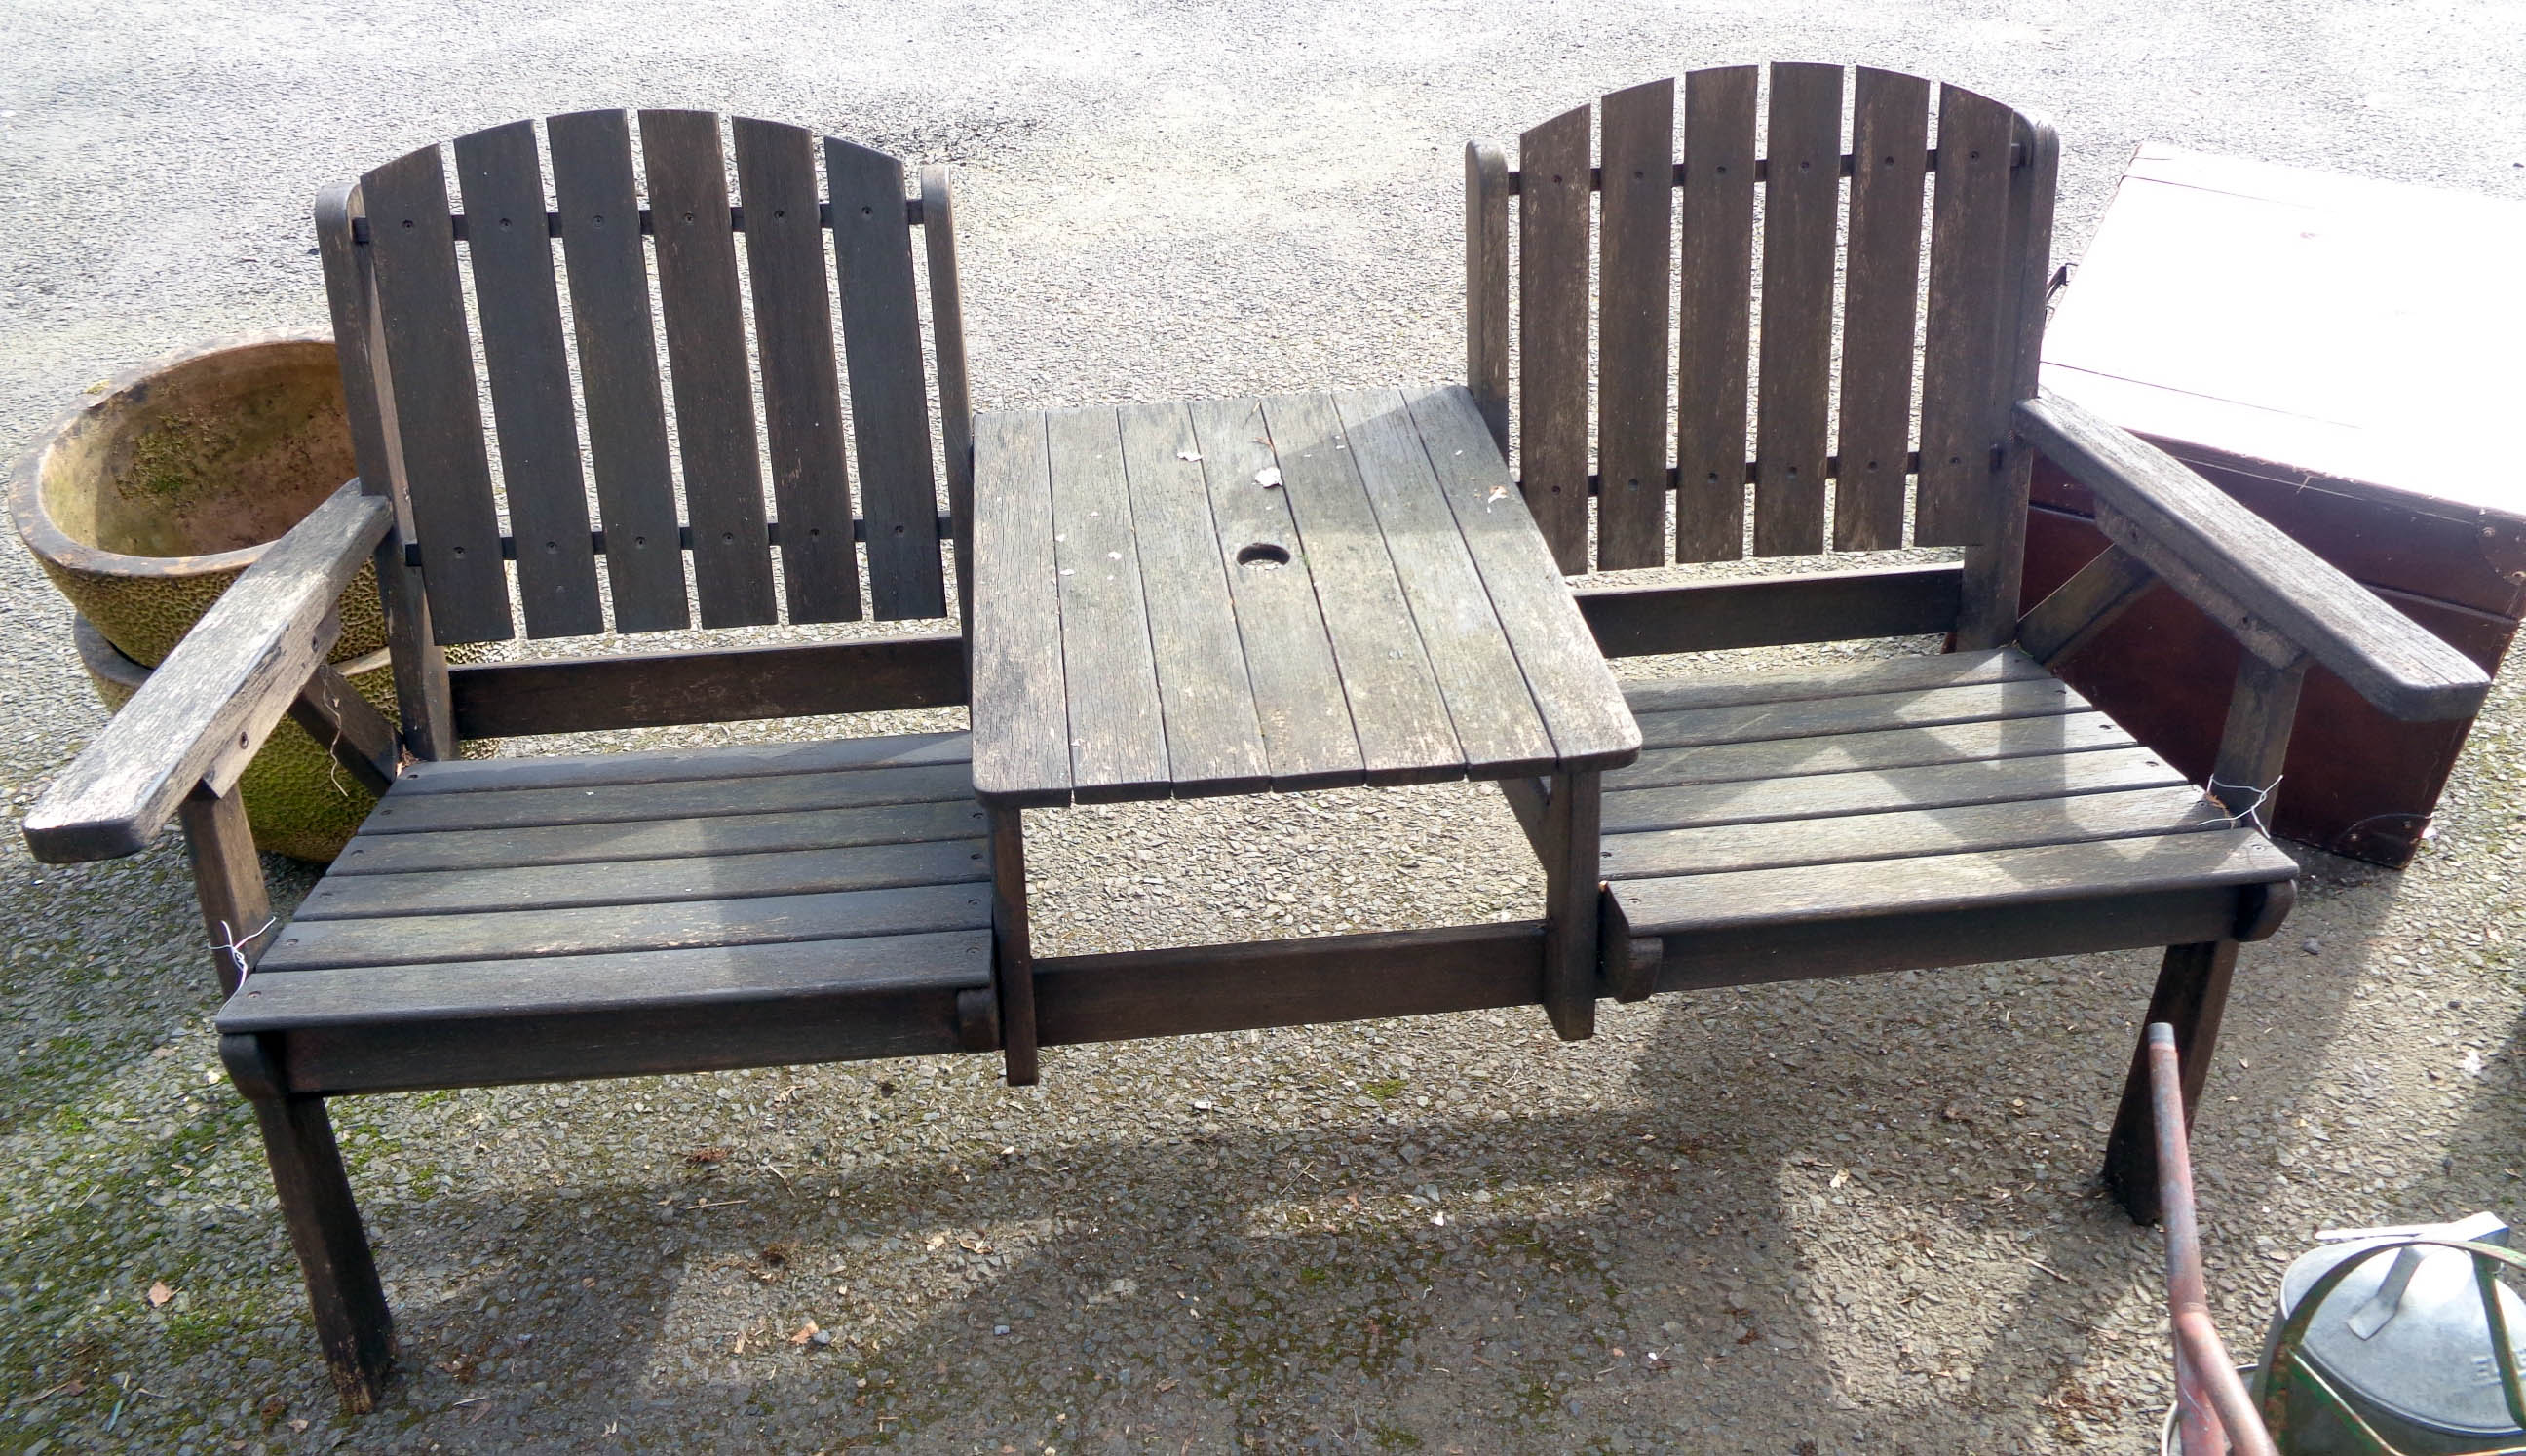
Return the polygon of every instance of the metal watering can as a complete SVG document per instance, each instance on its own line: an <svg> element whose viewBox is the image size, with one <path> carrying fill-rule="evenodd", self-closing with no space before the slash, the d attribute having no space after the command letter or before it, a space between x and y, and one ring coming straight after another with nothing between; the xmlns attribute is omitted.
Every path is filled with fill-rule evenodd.
<svg viewBox="0 0 2526 1456"><path fill-rule="evenodd" d="M2263 1421L2284 1456L2447 1456L2526 1452L2526 1389L2519 1369L2526 1364L2526 1303L2498 1280L2502 1268L2526 1270L2526 1257L2505 1247L2509 1230L2501 1220L2488 1213L2451 1224L2319 1232L2326 1245L2299 1257L2287 1270L2252 1392Z"/></svg>
<svg viewBox="0 0 2526 1456"><path fill-rule="evenodd" d="M2321 1232L2328 1245L2301 1256L2288 1268L2260 1367L2236 1367L2208 1315L2178 1053L2171 1025L2152 1023L2146 1040L2167 1254L2169 1306L2177 1389L2160 1449L2188 1456L2526 1456L2526 1304L2499 1281L2502 1270L2526 1272L2526 1257L2505 1247L2507 1227L2489 1213L2452 1224ZM2240 1374L2254 1377L2250 1394Z"/></svg>

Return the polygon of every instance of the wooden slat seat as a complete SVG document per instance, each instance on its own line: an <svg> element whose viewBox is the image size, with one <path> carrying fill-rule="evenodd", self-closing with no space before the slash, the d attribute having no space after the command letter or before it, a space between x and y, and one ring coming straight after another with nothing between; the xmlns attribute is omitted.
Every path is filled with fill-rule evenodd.
<svg viewBox="0 0 2526 1456"><path fill-rule="evenodd" d="M1601 859L1615 929L1634 938L1642 971L1636 992L2164 944L2250 931L2269 890L2297 875L2292 861L2015 648L1627 687L1645 744L1639 764L1607 774Z"/></svg>
<svg viewBox="0 0 2526 1456"><path fill-rule="evenodd" d="M990 1022L990 867L983 810L973 797L967 734L938 733L596 756L437 762L408 769L220 1015L223 1033L279 1033L291 1084L328 1093L954 1051L982 1041Z"/></svg>

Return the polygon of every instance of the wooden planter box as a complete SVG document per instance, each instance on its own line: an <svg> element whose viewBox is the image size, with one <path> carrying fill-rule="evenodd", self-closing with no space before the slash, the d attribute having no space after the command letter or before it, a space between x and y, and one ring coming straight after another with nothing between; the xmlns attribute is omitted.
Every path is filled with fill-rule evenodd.
<svg viewBox="0 0 2526 1456"><path fill-rule="evenodd" d="M2526 613L2526 458L2494 442L2526 395L2526 288L2513 264L2514 239L2526 233L2525 204L2142 146L2049 325L2043 382L2160 445L2488 670L2496 671ZM2400 868L2416 851L2471 723L2396 724L2320 668L2309 672L2277 803L2277 833L2333 852ZM2220 732L2238 649L2225 633L2172 592L2153 592L2064 667L2063 677L2188 775L2206 774ZM2103 547L2087 493L2040 459L2033 483L2024 602L2031 606Z"/></svg>

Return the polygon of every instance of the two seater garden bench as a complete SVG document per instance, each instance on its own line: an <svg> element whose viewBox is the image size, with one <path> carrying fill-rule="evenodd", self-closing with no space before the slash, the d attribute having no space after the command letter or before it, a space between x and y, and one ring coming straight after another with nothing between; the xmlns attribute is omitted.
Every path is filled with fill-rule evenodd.
<svg viewBox="0 0 2526 1456"><path fill-rule="evenodd" d="M2150 945L2172 946L2151 1009L2204 1067L2238 944L2277 925L2296 871L2255 823L2310 662L2410 717L2471 712L2481 673L2158 454L2034 388L2056 153L2048 126L1963 90L1861 70L1846 146L1840 67L1785 66L1759 70L1708 71L1662 82L1581 108L1468 159L1468 379L1458 388L1054 416L970 416L947 178L796 127L733 121L734 197L719 117L643 112L604 112L546 121L552 205L530 122L471 135L412 153L321 199L317 216L361 474L247 573L25 820L28 843L51 862L132 853L181 819L223 986L223 1055L257 1114L327 1359L348 1406L371 1407L393 1359L392 1325L325 1108L338 1094L993 1049L1026 1081L1038 1044L1533 1004L1580 1038L1600 996ZM1510 924L1037 959L1027 945L1022 811L1030 803L1467 777L1496 778L1546 865L1545 914ZM2201 602L2248 645L2212 800L2175 777L2044 671L2154 582ZM240 766L284 712L315 725L384 797L339 863L276 931L234 786ZM941 705L971 700L978 733L466 763L462 739ZM962 633L449 666L445 647L512 638L945 615L952 565ZM2041 447L2096 489L2114 550L2022 616L2017 585L2029 451ZM1605 656L1938 632L1957 650L1839 672L1742 674L1613 690ZM1560 588L1554 575L1826 549L1961 545L1962 561L1689 584ZM390 623L400 721L385 722L323 666L336 594L374 560ZM2147 1111L2137 1080L2114 1130L2107 1176L2136 1214L2152 1212ZM1084 563L1052 519L1085 490L1104 535ZM1148 651L1075 661L1137 623Z"/></svg>

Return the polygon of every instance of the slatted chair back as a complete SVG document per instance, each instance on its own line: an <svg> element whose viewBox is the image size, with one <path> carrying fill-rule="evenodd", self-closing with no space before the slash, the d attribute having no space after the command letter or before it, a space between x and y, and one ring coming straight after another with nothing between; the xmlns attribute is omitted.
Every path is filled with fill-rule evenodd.
<svg viewBox="0 0 2526 1456"><path fill-rule="evenodd" d="M2009 407L2035 391L2057 148L2049 125L1962 88L1932 83L1893 72L1809 64L1706 69L1673 79L1620 90L1523 132L1516 171L1488 143L1467 148L1469 379L1503 452L1509 451L1513 358L1519 476L1531 508L1566 572L1931 545L1968 546L1963 617L2013 622L2028 460L2009 438Z"/></svg>
<svg viewBox="0 0 2526 1456"><path fill-rule="evenodd" d="M430 648L507 639L776 624L917 619L946 616L941 539L965 544L969 418L950 211L942 170L925 169L914 196L896 158L792 126L696 111L585 112L496 126L400 156L318 204L362 479L389 483L399 507L405 613ZM925 233L933 347L926 355L909 224ZM951 510L938 511L942 464Z"/></svg>

